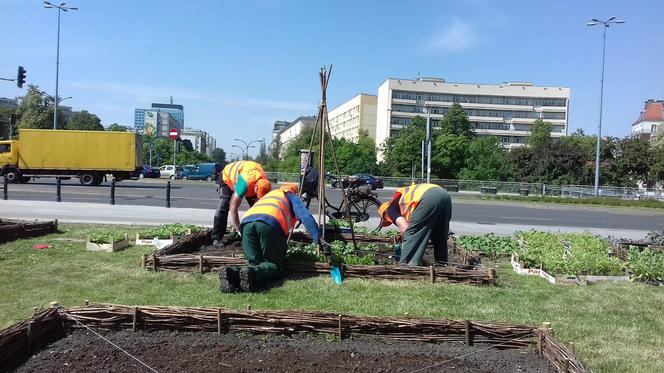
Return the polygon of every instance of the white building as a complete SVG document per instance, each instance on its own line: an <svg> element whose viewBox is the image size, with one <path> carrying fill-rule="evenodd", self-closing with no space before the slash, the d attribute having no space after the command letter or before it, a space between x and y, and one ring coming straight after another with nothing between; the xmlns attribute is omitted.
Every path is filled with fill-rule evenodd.
<svg viewBox="0 0 664 373"><path fill-rule="evenodd" d="M217 148L216 143L216 139L210 135L206 133L206 151L203 153L212 158L212 155L213 151Z"/></svg>
<svg viewBox="0 0 664 373"><path fill-rule="evenodd" d="M645 102L644 109L635 123L632 124L632 136L638 137L647 141L659 131L664 131L664 100L654 100L650 99Z"/></svg>
<svg viewBox="0 0 664 373"><path fill-rule="evenodd" d="M309 128L313 128L316 122L316 116L301 116L292 122L279 133L281 145L280 152L280 157L283 157L284 153L287 148L289 143L301 133L303 129Z"/></svg>
<svg viewBox="0 0 664 373"><path fill-rule="evenodd" d="M428 110L433 126L438 125L453 103L459 103L465 110L477 134L481 136L497 136L505 147L509 148L523 145L529 136L534 121L540 118L553 124L552 138L566 136L568 129L568 113L570 89L563 87L536 87L532 83L516 82L492 84L449 83L437 78L421 78L416 80L388 78L378 89L376 133L376 144L378 148L388 137L393 136L410 123L415 116L427 117Z"/></svg>
<svg viewBox="0 0 664 373"><path fill-rule="evenodd" d="M208 143L207 139L209 135L205 132L200 130L189 128L184 128L179 135L182 140L188 140L191 142L193 149L201 153L206 154Z"/></svg>
<svg viewBox="0 0 664 373"><path fill-rule="evenodd" d="M331 135L336 138L344 138L353 142L357 142L359 138L359 133L361 129L367 131L370 137L376 138L376 125L377 95L359 94L339 106L328 113L328 117Z"/></svg>

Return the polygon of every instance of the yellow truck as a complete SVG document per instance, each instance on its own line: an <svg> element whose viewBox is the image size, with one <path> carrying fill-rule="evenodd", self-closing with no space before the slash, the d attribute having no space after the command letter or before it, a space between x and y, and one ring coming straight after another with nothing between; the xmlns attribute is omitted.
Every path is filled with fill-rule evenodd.
<svg viewBox="0 0 664 373"><path fill-rule="evenodd" d="M140 135L130 132L85 131L20 129L18 140L0 141L0 176L6 177L9 182L27 182L33 177L44 177L79 178L82 185L100 185L104 180L105 176L110 174L117 180L129 179L138 173L142 164L142 147Z"/></svg>

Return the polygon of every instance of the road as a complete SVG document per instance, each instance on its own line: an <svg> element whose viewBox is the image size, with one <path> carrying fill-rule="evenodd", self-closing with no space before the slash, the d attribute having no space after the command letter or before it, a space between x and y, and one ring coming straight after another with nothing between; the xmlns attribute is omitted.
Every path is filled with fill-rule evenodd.
<svg viewBox="0 0 664 373"><path fill-rule="evenodd" d="M525 229L532 226L589 228L596 228L606 231L617 230L649 231L664 228L664 211L649 209L636 209L584 206L478 200L470 198L462 198L453 194L453 221L459 223L467 223L486 226L488 231L492 225L508 225ZM120 181L116 187L116 204L121 205L154 206L165 207L166 180ZM171 206L177 208L214 209L218 201L215 183L176 180L171 185ZM62 182L62 202L108 203L110 199L110 183L105 183L97 187L82 187L75 179ZM9 200L36 201L56 201L56 183L48 179L43 179L29 184L10 184L8 190ZM331 203L338 205L341 199L340 191L329 189L326 192ZM379 200L388 202L394 190L377 190ZM245 211L248 207L245 201L241 209ZM317 208L311 207L314 214Z"/></svg>

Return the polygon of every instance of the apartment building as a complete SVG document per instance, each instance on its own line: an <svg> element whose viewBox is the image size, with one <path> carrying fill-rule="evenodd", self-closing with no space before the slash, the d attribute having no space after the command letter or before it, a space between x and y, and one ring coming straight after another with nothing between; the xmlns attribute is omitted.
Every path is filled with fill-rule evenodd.
<svg viewBox="0 0 664 373"><path fill-rule="evenodd" d="M636 122L632 124L632 131L631 129L632 136L640 138L647 141L659 131L664 131L664 100L656 100L650 99L645 101L644 108Z"/></svg>
<svg viewBox="0 0 664 373"><path fill-rule="evenodd" d="M453 103L459 103L465 110L476 133L480 136L496 136L506 148L522 146L526 143L535 120L542 119L553 124L552 137L567 136L570 89L565 87L550 87L536 86L527 82L510 82L499 84L450 83L438 78L400 79L388 78L378 89L376 124L376 143L378 148L389 137L397 134L401 129L410 124L415 116L429 117L434 127L438 125Z"/></svg>
<svg viewBox="0 0 664 373"><path fill-rule="evenodd" d="M376 125L377 95L359 94L340 105L328 113L328 117L331 135L336 138L344 138L353 142L357 142L359 138L359 134L361 130L367 131L370 137L375 138L376 134Z"/></svg>
<svg viewBox="0 0 664 373"><path fill-rule="evenodd" d="M280 139L281 146L280 151L280 157L282 157L287 148L289 143L296 137L306 128L313 128L316 122L316 116L301 116L296 119L283 129L279 135Z"/></svg>

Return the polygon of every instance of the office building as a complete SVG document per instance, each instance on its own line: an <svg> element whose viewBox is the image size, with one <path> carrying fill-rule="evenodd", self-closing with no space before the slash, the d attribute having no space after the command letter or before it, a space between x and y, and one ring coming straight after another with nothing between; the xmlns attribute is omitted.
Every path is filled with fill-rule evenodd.
<svg viewBox="0 0 664 373"><path fill-rule="evenodd" d="M181 131L184 127L184 118L183 105L173 104L172 97L170 103L171 104L153 103L152 104L150 109L135 108L134 126L140 134L145 132L146 121L154 126L154 119L158 114L155 113L168 113L176 120L177 124L176 128Z"/></svg>
<svg viewBox="0 0 664 373"><path fill-rule="evenodd" d="M186 128L181 131L180 136L181 140L189 140L191 143L194 150L207 155L207 149L208 139L209 135L205 132L200 130L190 128Z"/></svg>
<svg viewBox="0 0 664 373"><path fill-rule="evenodd" d="M378 97L374 95L363 94L359 94L337 107L328 113L328 117L331 135L336 138L344 138L353 142L357 142L359 138L359 134L361 130L367 131L371 138L376 138L376 124L377 102Z"/></svg>
<svg viewBox="0 0 664 373"><path fill-rule="evenodd" d="M659 131L664 131L664 100L656 100L650 99L645 102L644 107L635 123L632 124L632 131L631 129L632 136L640 138L643 140L647 141Z"/></svg>
<svg viewBox="0 0 664 373"><path fill-rule="evenodd" d="M166 112L170 113L178 122L180 127L178 128L184 128L184 118L183 105L173 104L171 99L171 104L153 103L151 104L151 108L155 111Z"/></svg>
<svg viewBox="0 0 664 373"><path fill-rule="evenodd" d="M280 137L281 148L280 149L280 157L283 157L284 153L287 148L289 143L301 133L303 129L309 128L313 128L316 122L316 116L301 116L296 119L283 129L279 135Z"/></svg>
<svg viewBox="0 0 664 373"><path fill-rule="evenodd" d="M273 126L272 137L272 141L274 141L279 134L287 127L289 126L290 122L286 121L275 121Z"/></svg>
<svg viewBox="0 0 664 373"><path fill-rule="evenodd" d="M212 155L213 151L217 148L216 143L216 139L210 135L206 133L206 145L207 143L205 154L210 157L212 157Z"/></svg>
<svg viewBox="0 0 664 373"><path fill-rule="evenodd" d="M459 103L465 110L476 133L480 136L496 136L506 148L522 146L526 143L535 120L542 119L553 124L552 138L566 136L568 129L568 116L570 89L563 87L544 87L525 82L511 82L499 84L449 83L443 79L433 78L420 78L416 80L389 78L378 88L376 134L377 148L389 137L396 135L401 129L410 124L415 116L430 117L433 126L437 126L453 103Z"/></svg>

